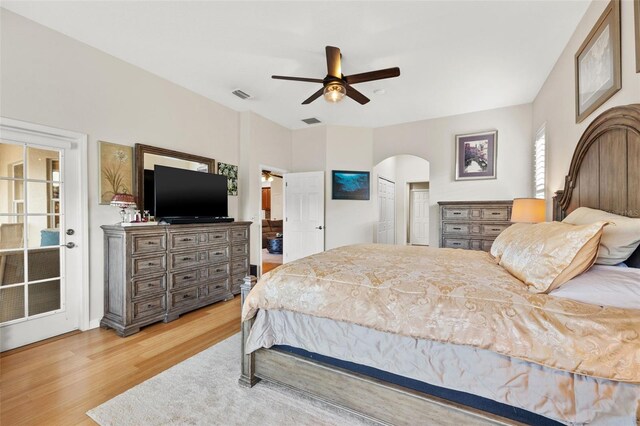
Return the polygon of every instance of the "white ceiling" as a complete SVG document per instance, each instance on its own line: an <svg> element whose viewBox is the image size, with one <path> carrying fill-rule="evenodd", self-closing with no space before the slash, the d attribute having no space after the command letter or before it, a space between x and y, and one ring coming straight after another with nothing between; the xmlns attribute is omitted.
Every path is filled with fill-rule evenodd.
<svg viewBox="0 0 640 426"><path fill-rule="evenodd" d="M236 110L251 110L289 128L307 127L300 119L315 117L328 124L374 127L532 102L587 8L590 1L512 1L356 2L275 2L269 1L247 2L137 2L133 1L61 2L2 1L3 7L104 51ZM401 77L359 84L355 87L371 99L369 104L362 106L347 98L339 104L329 104L320 98L309 106L300 103L319 88L319 84L271 80L272 74L322 78L326 75L325 44L342 48L344 75L397 66L401 68ZM237 88L251 94L253 99L243 101L230 93ZM373 94L374 89L385 89L385 94Z"/></svg>

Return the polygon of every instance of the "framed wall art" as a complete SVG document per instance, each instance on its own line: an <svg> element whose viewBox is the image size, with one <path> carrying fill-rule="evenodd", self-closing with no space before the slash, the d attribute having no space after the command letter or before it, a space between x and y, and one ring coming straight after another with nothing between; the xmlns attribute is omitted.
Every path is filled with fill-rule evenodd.
<svg viewBox="0 0 640 426"><path fill-rule="evenodd" d="M591 31L575 55L575 95L576 123L581 122L621 88L621 44L620 21L620 0L611 0Z"/></svg>
<svg viewBox="0 0 640 426"><path fill-rule="evenodd" d="M366 171L352 171L332 170L332 199L337 200L370 200L370 172Z"/></svg>
<svg viewBox="0 0 640 426"><path fill-rule="evenodd" d="M99 192L100 196L99 200L99 204L108 205L115 194L133 194L133 166L134 162L133 153L133 147L101 141L99 141Z"/></svg>
<svg viewBox="0 0 640 426"><path fill-rule="evenodd" d="M228 195L233 196L238 196L238 166L225 163L221 162L218 162L218 174L226 176L228 180Z"/></svg>
<svg viewBox="0 0 640 426"><path fill-rule="evenodd" d="M489 131L470 134L456 135L455 141L456 145L456 153L455 180L463 180L496 179L497 143L497 130Z"/></svg>

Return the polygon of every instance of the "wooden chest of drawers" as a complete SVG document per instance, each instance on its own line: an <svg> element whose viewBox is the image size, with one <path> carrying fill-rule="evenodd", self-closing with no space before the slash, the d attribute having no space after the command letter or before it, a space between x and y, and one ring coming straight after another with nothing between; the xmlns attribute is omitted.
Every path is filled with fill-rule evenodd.
<svg viewBox="0 0 640 426"><path fill-rule="evenodd" d="M469 201L439 202L440 210L440 247L489 251L494 240L502 231L511 225L510 220L511 216L512 200L507 201Z"/></svg>
<svg viewBox="0 0 640 426"><path fill-rule="evenodd" d="M176 319L181 314L218 301L231 299L240 292L240 285L249 272L249 222L182 225L160 225L124 227L118 225L104 226L105 282L105 313L100 325L115 329L118 334L125 336L135 333L143 326L159 321L167 322Z"/></svg>

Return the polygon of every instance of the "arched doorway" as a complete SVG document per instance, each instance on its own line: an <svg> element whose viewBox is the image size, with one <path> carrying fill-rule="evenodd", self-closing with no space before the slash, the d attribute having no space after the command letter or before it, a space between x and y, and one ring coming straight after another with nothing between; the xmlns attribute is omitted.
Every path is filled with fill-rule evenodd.
<svg viewBox="0 0 640 426"><path fill-rule="evenodd" d="M396 155L387 158L380 162L373 168L372 185L372 196L377 214L377 220L374 232L373 241L377 243L404 245L410 244L417 245L428 245L429 237L429 189L429 163L426 159L413 155Z"/></svg>

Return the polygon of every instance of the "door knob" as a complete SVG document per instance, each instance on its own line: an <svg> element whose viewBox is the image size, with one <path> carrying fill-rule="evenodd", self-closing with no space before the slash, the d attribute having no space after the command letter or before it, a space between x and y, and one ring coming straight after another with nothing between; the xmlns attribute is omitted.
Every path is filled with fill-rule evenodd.
<svg viewBox="0 0 640 426"><path fill-rule="evenodd" d="M74 229L70 229L72 228L68 229L67 228L66 234L70 236L75 234L75 233Z"/></svg>
<svg viewBox="0 0 640 426"><path fill-rule="evenodd" d="M315 228L321 230L323 229L323 226L321 225Z"/></svg>
<svg viewBox="0 0 640 426"><path fill-rule="evenodd" d="M72 242L68 242L70 243L65 244L65 247L71 249L76 247L76 244Z"/></svg>

